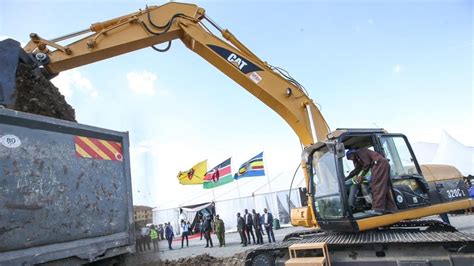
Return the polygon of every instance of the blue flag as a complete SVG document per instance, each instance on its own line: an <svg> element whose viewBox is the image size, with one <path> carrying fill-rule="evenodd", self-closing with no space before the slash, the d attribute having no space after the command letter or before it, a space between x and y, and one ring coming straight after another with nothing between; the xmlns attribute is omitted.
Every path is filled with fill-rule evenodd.
<svg viewBox="0 0 474 266"><path fill-rule="evenodd" d="M244 177L263 176L265 175L263 160L263 152L261 152L261 153L257 155L241 165L239 168L238 172L234 175L234 179L239 179Z"/></svg>

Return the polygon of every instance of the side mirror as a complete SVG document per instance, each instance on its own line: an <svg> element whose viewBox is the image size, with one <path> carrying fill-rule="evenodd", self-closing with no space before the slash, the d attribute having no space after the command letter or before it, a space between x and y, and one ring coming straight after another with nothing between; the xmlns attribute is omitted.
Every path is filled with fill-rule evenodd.
<svg viewBox="0 0 474 266"><path fill-rule="evenodd" d="M336 154L338 158L343 158L345 155L345 147L343 143L337 143L336 146Z"/></svg>

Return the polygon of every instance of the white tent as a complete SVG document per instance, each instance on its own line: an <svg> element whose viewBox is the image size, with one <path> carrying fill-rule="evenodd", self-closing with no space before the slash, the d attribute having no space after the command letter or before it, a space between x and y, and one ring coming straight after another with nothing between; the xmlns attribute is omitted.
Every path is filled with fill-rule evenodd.
<svg viewBox="0 0 474 266"><path fill-rule="evenodd" d="M467 146L461 143L444 131L439 144L433 143L418 142L413 144L412 146L419 163L422 164L447 164L455 167L465 176L474 174L474 147Z"/></svg>
<svg viewBox="0 0 474 266"><path fill-rule="evenodd" d="M289 204L291 208L297 207L301 207L300 190L297 188L291 190L291 196L289 196L289 190L284 190L270 193L266 193L250 196L225 200L215 201L215 211L224 222L226 230L235 231L236 229L236 215L239 211L243 215L245 209L247 209L250 213L254 208L258 213L263 214L263 209L266 208L272 213L274 217L280 220L280 224L284 225L290 223L290 215ZM179 207L168 209L161 209L157 208L153 209L153 222L156 224L160 224L166 222L171 222L176 234L178 233ZM207 206L211 203L202 203L204 204L195 205L197 209L194 208L188 208L182 207L184 213L189 217L194 217L198 208L200 210L203 206ZM289 199L291 203L287 203Z"/></svg>
<svg viewBox="0 0 474 266"><path fill-rule="evenodd" d="M183 220L193 223L193 222L198 211L201 211L211 206L212 202L204 203L167 209L159 209L157 208L153 209L153 224L163 224L169 221L173 227L173 232L174 230L175 235L180 235L180 221ZM183 211L180 213L180 209Z"/></svg>
<svg viewBox="0 0 474 266"><path fill-rule="evenodd" d="M179 226L180 224L178 222L180 213L179 212L179 208L162 209L162 210L157 211L156 209L157 208L153 209L153 224L157 224L155 225L167 223L169 222L173 228L175 235L177 235L179 231Z"/></svg>

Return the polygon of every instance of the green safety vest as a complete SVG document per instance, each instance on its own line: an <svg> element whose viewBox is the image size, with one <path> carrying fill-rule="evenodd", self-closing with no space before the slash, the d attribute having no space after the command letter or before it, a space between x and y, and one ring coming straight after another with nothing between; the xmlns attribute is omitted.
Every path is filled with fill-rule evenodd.
<svg viewBox="0 0 474 266"><path fill-rule="evenodd" d="M155 229L151 229L150 234L151 239L154 240L152 239L156 239L158 238L158 234L156 230Z"/></svg>

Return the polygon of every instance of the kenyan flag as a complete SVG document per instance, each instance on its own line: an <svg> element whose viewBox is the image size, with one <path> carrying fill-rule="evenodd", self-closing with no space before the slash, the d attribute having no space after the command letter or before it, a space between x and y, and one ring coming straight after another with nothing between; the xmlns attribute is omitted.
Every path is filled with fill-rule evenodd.
<svg viewBox="0 0 474 266"><path fill-rule="evenodd" d="M231 171L231 157L215 167L211 170L207 172L204 178L203 188L205 189L209 189L217 187L234 181Z"/></svg>

